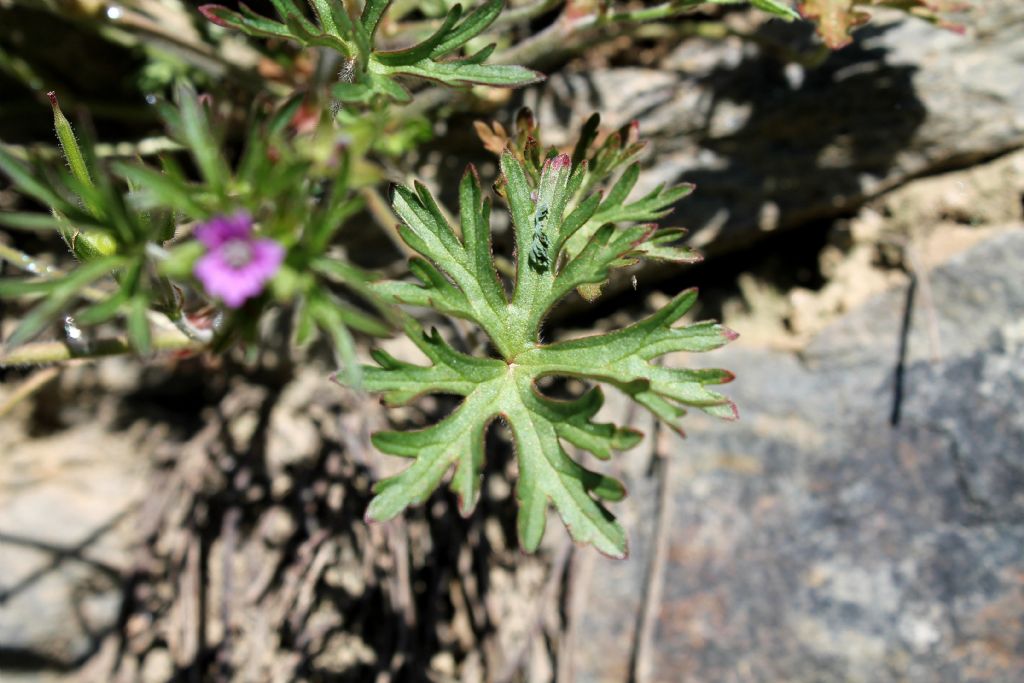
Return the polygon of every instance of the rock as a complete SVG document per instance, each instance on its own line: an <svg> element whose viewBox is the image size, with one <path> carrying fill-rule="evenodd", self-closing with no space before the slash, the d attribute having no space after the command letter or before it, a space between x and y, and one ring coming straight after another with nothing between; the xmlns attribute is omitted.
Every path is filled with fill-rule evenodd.
<svg viewBox="0 0 1024 683"><path fill-rule="evenodd" d="M1019 229L1024 193L1024 151L1017 151L969 168L920 179L892 191L864 206L853 219L837 221L818 257L818 272L826 281L824 285L779 292L769 269L765 278L746 272L737 278L743 300L733 300L723 305L722 320L733 329L743 330L743 342L800 348L839 316L857 308L878 293L907 284L908 272L925 271L1001 232Z"/></svg>
<svg viewBox="0 0 1024 683"><path fill-rule="evenodd" d="M142 666L141 679L142 683L165 683L174 679L175 667L173 659L168 651L163 648L158 648L150 651L146 655Z"/></svg>
<svg viewBox="0 0 1024 683"><path fill-rule="evenodd" d="M96 422L82 424L45 437L28 437L15 421L6 421L0 428L0 443L4 443L0 467L0 612L0 638L7 667L32 670L65 669L78 663L97 650L103 637L117 625L122 599L121 577L128 574L130 552L135 540L129 514L144 495L146 462L138 459L136 438L127 432L106 432L109 426Z"/></svg>
<svg viewBox="0 0 1024 683"><path fill-rule="evenodd" d="M688 419L688 440L666 433L667 495L658 513L648 500L628 499L623 512L632 539L639 536L654 559L649 573L595 571L577 587L594 606L573 659L580 681L619 681L636 661L644 681L1018 681L1024 679L1024 574L1024 416L1013 402L1024 393L1024 283L1018 273L1024 258L1024 230L986 240L931 273L935 321L930 323L919 296L915 300L899 392L896 381L906 289L882 293L820 334L802 356L737 346L686 361L728 366L739 378L729 392L740 405L742 420L724 424L695 414ZM637 632L645 606L634 596L647 596L648 626Z"/></svg>
<svg viewBox="0 0 1024 683"><path fill-rule="evenodd" d="M526 92L523 102L536 110L548 143L567 144L588 111L600 111L609 130L638 118L642 134L651 140L650 170L641 175L638 194L661 182L695 181L699 190L681 202L674 219L693 230L692 241L711 255L751 244L768 232L852 212L871 197L920 176L982 160L1024 146L1024 40L1024 5L1016 0L995 0L975 4L963 36L902 15L879 13L876 21L858 32L854 44L830 55L817 67L805 67L777 56L795 48L810 52L809 25L766 22L753 29L758 42L733 38L717 41L696 38L686 40L656 69L633 67L606 68L555 74L543 85Z"/></svg>
<svg viewBox="0 0 1024 683"><path fill-rule="evenodd" d="M313 371L305 371L284 389L281 395L275 403L270 416L267 441L267 462L269 470L278 477L289 468L311 466L320 452L321 438L317 425L309 416L310 397L316 395L316 389L325 382L324 377Z"/></svg>
<svg viewBox="0 0 1024 683"><path fill-rule="evenodd" d="M274 506L267 510L260 519L260 532L265 542L272 547L279 547L285 545L291 538L295 532L297 524L290 512L284 506Z"/></svg>
<svg viewBox="0 0 1024 683"><path fill-rule="evenodd" d="M357 635L341 632L337 632L330 636L322 651L314 658L313 666L321 672L328 675L332 674L337 675L359 668L365 669L367 665L371 665L377 660L372 648Z"/></svg>

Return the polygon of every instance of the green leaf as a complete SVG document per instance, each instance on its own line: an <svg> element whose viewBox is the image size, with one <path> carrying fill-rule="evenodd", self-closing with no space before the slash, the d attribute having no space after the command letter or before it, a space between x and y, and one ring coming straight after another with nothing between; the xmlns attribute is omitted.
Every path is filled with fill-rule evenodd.
<svg viewBox="0 0 1024 683"><path fill-rule="evenodd" d="M560 239L566 240L565 249L569 257L577 256L607 223L626 229L630 224L651 224L671 213L674 205L694 190L693 184L685 183L672 187L660 185L638 199L629 200L640 176L640 164L635 161L647 144L639 138L638 126L635 121L607 135L600 144L596 144L600 136L600 117L595 113L582 125L580 135L572 153L571 164L575 180L567 203L575 209L565 220ZM524 182L532 191L539 187L543 163L559 153L555 148L548 148L542 155L539 131L534 130L533 113L524 108L516 117L524 124L509 143L508 151L523 165ZM678 262L695 262L701 257L683 246L671 246L683 233L678 230L673 233L659 231L626 256L613 262L611 268L625 267L636 261L637 257ZM577 290L584 299L592 301L600 295L603 282L582 283Z"/></svg>
<svg viewBox="0 0 1024 683"><path fill-rule="evenodd" d="M217 193L221 192L229 175L226 163L220 153L220 147L213 134L209 121L194 89L183 82L179 82L176 88L176 97L180 112L182 142L189 148L204 179Z"/></svg>
<svg viewBox="0 0 1024 683"><path fill-rule="evenodd" d="M361 25L368 38L372 40L387 7L391 4L391 0L365 0L364 7L360 20Z"/></svg>
<svg viewBox="0 0 1024 683"><path fill-rule="evenodd" d="M119 314L131 298L130 293L126 288L122 288L110 296L83 309L74 316L76 323L85 326L90 326L109 321Z"/></svg>
<svg viewBox="0 0 1024 683"><path fill-rule="evenodd" d="M287 38L309 47L327 47L335 50L351 61L353 81L335 84L331 92L341 101L368 104L382 97L400 103L408 102L411 96L398 79L402 77L416 77L455 87L477 84L498 87L520 87L544 79L541 74L520 66L483 64L495 47L488 46L471 55L460 56L458 52L492 24L504 8L504 0L488 0L464 16L461 4L453 5L434 33L417 44L394 51L374 50L374 39L389 4L389 0L366 0L359 21L353 22L341 0L308 0L314 11L316 23L309 20L292 0L271 0L283 23L259 16L244 5L240 5L241 14L218 5L203 5L199 9L206 18L218 25L242 31L253 36Z"/></svg>
<svg viewBox="0 0 1024 683"><path fill-rule="evenodd" d="M0 225L13 229L28 231L56 231L59 225L55 218L51 215L35 212L22 212L2 211L0 214Z"/></svg>
<svg viewBox="0 0 1024 683"><path fill-rule="evenodd" d="M706 0L713 4L727 5L738 4L748 4L777 17L790 21L799 19L800 15L788 4L782 0Z"/></svg>
<svg viewBox="0 0 1024 683"><path fill-rule="evenodd" d="M112 168L117 174L134 184L137 188L134 193L134 198L139 207L145 209L157 207L164 207L176 209L193 216L203 215L204 211L193 197L193 192L184 180L148 167L136 165L121 161L114 161Z"/></svg>
<svg viewBox="0 0 1024 683"><path fill-rule="evenodd" d="M152 348L152 334L148 318L149 302L144 294L139 293L132 297L128 314L127 325L128 338L135 351L140 354L148 354Z"/></svg>
<svg viewBox="0 0 1024 683"><path fill-rule="evenodd" d="M539 73L521 66L505 65L488 65L478 64L469 60L438 62L430 60L423 60L416 63L406 65L392 66L377 61L371 62L371 69L380 74L414 76L439 82L450 86L479 85L487 85L499 87L520 87L541 81L544 77Z"/></svg>
<svg viewBox="0 0 1024 683"><path fill-rule="evenodd" d="M336 356L342 368L341 375L352 386L358 387L362 384L363 372L357 360L355 342L350 331L346 325L343 314L336 302L332 302L321 296L312 296L307 302L309 313L321 329L325 331L333 343Z"/></svg>
<svg viewBox="0 0 1024 683"><path fill-rule="evenodd" d="M66 200L44 183L37 179L24 163L13 156L4 146L0 145L0 168L11 180L17 189L36 200L52 208L57 208L65 210L73 208Z"/></svg>
<svg viewBox="0 0 1024 683"><path fill-rule="evenodd" d="M444 42L461 16L461 5L456 5L446 16L443 22L435 33L417 45L402 50L387 52L379 52L375 53L375 59L381 63L390 66L409 65L426 59L431 56L433 50Z"/></svg>
<svg viewBox="0 0 1024 683"><path fill-rule="evenodd" d="M489 0L465 17L465 20L455 28L447 33L444 39L436 45L430 55L431 58L435 59L448 54L462 47L485 30L498 18L504 7L504 0Z"/></svg>
<svg viewBox="0 0 1024 683"><path fill-rule="evenodd" d="M44 293L46 297L28 313L6 341L7 348L16 346L34 337L48 324L61 313L71 300L80 294L81 290L112 271L123 263L123 259L116 256L99 257L80 266L70 273L58 279L48 280L0 280L0 297L13 296L38 293Z"/></svg>
<svg viewBox="0 0 1024 683"><path fill-rule="evenodd" d="M678 243L686 234L685 230L677 228L669 228L656 231L649 239L638 246L633 254L645 259L681 263L699 263L703 257L693 249Z"/></svg>
<svg viewBox="0 0 1024 683"><path fill-rule="evenodd" d="M290 39L295 39L285 24L267 19L250 12L245 16L220 5L209 4L198 7L199 11L211 22L222 27L235 29L255 37L264 37Z"/></svg>
<svg viewBox="0 0 1024 683"><path fill-rule="evenodd" d="M377 292L396 303L425 307L475 322L489 338L496 355L481 358L456 350L436 331L425 332L410 316L402 322L406 333L430 363L415 365L378 350L372 354L377 365L364 368L364 388L381 394L389 405L405 404L427 394L445 394L465 397L454 413L420 431L375 433L374 446L386 453L412 459L407 469L378 483L366 518L380 521L398 515L408 506L423 503L448 475L463 514L470 514L480 496L486 431L498 419L509 425L519 466L517 528L521 544L528 552L537 549L544 531L549 505L554 507L574 538L616 558L626 556L625 533L603 503L621 499L625 490L615 478L585 468L570 453L569 446L602 459L635 445L642 436L629 428L593 421L604 397L595 385L571 402L556 400L542 394L536 382L547 376L570 377L613 386L674 427L688 406L722 417L735 417L735 408L727 398L707 388L731 380L731 373L718 370L688 370L665 367L659 361L666 353L710 351L736 336L713 322L679 324L696 299L695 290L684 291L662 310L624 329L571 341L543 343L543 318L567 294L582 284L602 282L624 259L657 258L686 261L695 255L672 244L682 236L681 230L656 230L654 225L601 223L574 252L568 246L600 210L625 212L621 204L629 190L618 192L606 208L599 194L579 196L587 175L586 162L574 165L567 154L549 156L533 181L523 156L510 149L501 155L502 187L512 218L517 253L516 275L509 294L498 278L491 253L490 205L471 166L460 184L460 229L453 228L425 186L397 187L392 206L402 222L399 235L418 255L409 265L419 283L390 281L374 286ZM646 203L634 208L630 216L659 211L661 191Z"/></svg>

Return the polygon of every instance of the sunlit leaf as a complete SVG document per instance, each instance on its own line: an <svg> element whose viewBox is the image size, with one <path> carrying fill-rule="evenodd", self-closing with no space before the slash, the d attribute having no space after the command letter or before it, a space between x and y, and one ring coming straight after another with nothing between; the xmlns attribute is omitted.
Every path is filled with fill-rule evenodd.
<svg viewBox="0 0 1024 683"><path fill-rule="evenodd" d="M460 229L456 231L425 186L397 187L392 206L402 222L399 235L418 255L409 265L419 283L390 281L377 285L376 290L396 303L424 307L474 322L489 337L494 356L476 357L455 349L435 331L425 331L411 317L404 321L404 331L429 360L428 366L408 363L379 350L373 353L376 366L364 367L364 386L393 405L406 403L426 394L462 395L463 401L448 417L420 431L375 433L373 443L385 453L413 459L405 470L378 483L366 517L382 521L426 500L448 475L464 515L472 511L479 497L484 456L484 436L490 424L498 419L510 426L518 464L518 528L521 545L530 552L539 546L550 504L556 509L574 539L615 557L624 557L627 545L624 531L601 501L617 501L625 494L622 485L612 477L587 469L570 455L569 445L604 459L639 442L640 434L626 427L592 421L604 398L596 385L575 400L561 401L547 397L538 389L537 380L552 375L611 385L674 427L688 406L722 417L735 417L734 404L706 387L730 381L731 374L718 370L684 370L665 367L656 361L666 353L707 351L727 343L735 334L713 322L678 324L697 298L694 290L683 292L657 313L626 328L573 341L543 343L542 320L561 299L581 285L602 283L622 260L651 257L685 261L696 257L684 248L671 246L682 235L679 230L658 231L650 224L602 222L590 231L590 221L600 207L608 212L623 211L626 192L615 194L615 206L601 204L600 195L578 196L587 179L587 161L574 165L567 154L555 154L541 164L534 182L525 151L508 148L501 156L501 184L513 221L517 259L512 292L508 295L497 275L491 251L490 208L474 169L467 170L460 186ZM660 189L650 203L636 208L635 215L661 211ZM575 236L585 229L591 233L576 249L569 248Z"/></svg>

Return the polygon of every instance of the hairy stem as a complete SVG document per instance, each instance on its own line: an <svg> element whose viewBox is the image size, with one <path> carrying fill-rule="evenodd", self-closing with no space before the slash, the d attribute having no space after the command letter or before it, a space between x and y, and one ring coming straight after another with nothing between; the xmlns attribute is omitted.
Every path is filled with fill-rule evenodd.
<svg viewBox="0 0 1024 683"><path fill-rule="evenodd" d="M642 9L602 13L597 11L574 16L569 5L556 21L539 33L508 49L496 54L492 61L497 64L521 64L533 67L543 67L580 48L583 44L583 39L592 32L617 26L669 19L688 12L702 4L705 0L677 0Z"/></svg>
<svg viewBox="0 0 1024 683"><path fill-rule="evenodd" d="M133 353L134 350L127 337L115 337L90 341L85 352L61 341L40 342L25 344L6 352L0 351L0 367L11 366L58 363L76 359L89 359ZM156 351L191 350L200 350L203 345L177 332L167 332L154 335L151 347Z"/></svg>

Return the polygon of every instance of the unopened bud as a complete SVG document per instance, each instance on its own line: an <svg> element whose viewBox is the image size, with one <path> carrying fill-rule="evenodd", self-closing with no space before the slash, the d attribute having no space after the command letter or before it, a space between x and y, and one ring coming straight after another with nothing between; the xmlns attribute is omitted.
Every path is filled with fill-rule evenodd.
<svg viewBox="0 0 1024 683"><path fill-rule="evenodd" d="M53 111L55 130L65 157L74 176L86 186L92 187L92 182L83 156L76 140L72 126L62 112L55 92L51 91L46 94L50 100Z"/></svg>
<svg viewBox="0 0 1024 683"><path fill-rule="evenodd" d="M528 107L521 107L516 115L516 128L518 133L532 134L536 129L536 121L532 110Z"/></svg>

